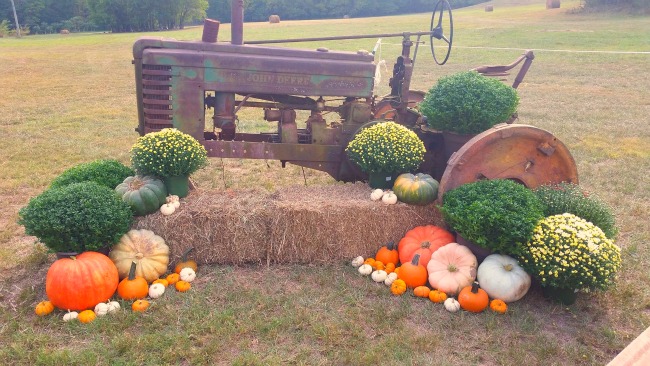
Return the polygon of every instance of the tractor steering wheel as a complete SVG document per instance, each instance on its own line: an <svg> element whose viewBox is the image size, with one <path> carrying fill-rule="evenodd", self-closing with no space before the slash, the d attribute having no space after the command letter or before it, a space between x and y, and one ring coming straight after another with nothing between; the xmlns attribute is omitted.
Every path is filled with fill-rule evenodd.
<svg viewBox="0 0 650 366"><path fill-rule="evenodd" d="M431 51L435 62L439 65L445 64L449 57L452 45L453 37L453 22L450 4L447 0L439 0L436 5L432 14L430 30L430 41ZM439 55L437 58L435 50L436 47L440 48ZM444 28L448 28L448 34L446 37ZM440 62L439 59L442 54L444 54L444 58ZM437 47L434 43L438 43Z"/></svg>

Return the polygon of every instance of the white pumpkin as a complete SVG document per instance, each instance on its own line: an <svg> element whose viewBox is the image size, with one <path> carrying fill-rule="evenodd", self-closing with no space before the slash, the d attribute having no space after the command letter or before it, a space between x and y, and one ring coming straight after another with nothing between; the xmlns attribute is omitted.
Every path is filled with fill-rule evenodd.
<svg viewBox="0 0 650 366"><path fill-rule="evenodd" d="M111 301L107 303L108 307L108 312L111 313L119 311L121 308L120 303L116 301Z"/></svg>
<svg viewBox="0 0 650 366"><path fill-rule="evenodd" d="M189 267L184 267L180 272L180 279L187 282L191 282L196 278L196 274L194 270L193 269Z"/></svg>
<svg viewBox="0 0 650 366"><path fill-rule="evenodd" d="M74 311L68 311L63 317L63 321L68 322L78 318L78 312Z"/></svg>
<svg viewBox="0 0 650 366"><path fill-rule="evenodd" d="M377 270L373 272L372 272L371 276L372 280L378 283L384 282L387 277L388 274L383 270Z"/></svg>
<svg viewBox="0 0 650 366"><path fill-rule="evenodd" d="M179 202L179 196L175 195L170 195L166 197L166 203Z"/></svg>
<svg viewBox="0 0 650 366"><path fill-rule="evenodd" d="M164 294L165 290L165 288L163 284L159 283L155 283L151 285L150 285L148 293L149 297L153 299L156 299L160 297Z"/></svg>
<svg viewBox="0 0 650 366"><path fill-rule="evenodd" d="M398 277L397 273L393 272L389 274L388 274L386 279L384 281L385 285L389 286L393 285L392 284Z"/></svg>
<svg viewBox="0 0 650 366"><path fill-rule="evenodd" d="M356 268L360 267L364 262L364 258L361 256L359 256L355 258L351 261L352 266Z"/></svg>
<svg viewBox="0 0 650 366"><path fill-rule="evenodd" d="M397 200L397 196L392 192L394 191L389 191L385 193L382 198L382 202L386 204L396 204L398 199Z"/></svg>
<svg viewBox="0 0 650 366"><path fill-rule="evenodd" d="M377 201L383 198L384 192L382 189L376 189L371 192L371 196L370 196L372 201Z"/></svg>
<svg viewBox="0 0 650 366"><path fill-rule="evenodd" d="M516 301L522 298L528 291L531 285L531 278L514 258L501 254L491 254L482 262L477 271L477 280L482 288L491 298L500 299L507 303Z"/></svg>
<svg viewBox="0 0 650 366"><path fill-rule="evenodd" d="M163 204L160 208L160 211L162 215L167 216L173 214L176 208L175 207L173 204L174 203L165 203L167 204Z"/></svg>
<svg viewBox="0 0 650 366"><path fill-rule="evenodd" d="M444 303L445 309L450 312L456 312L461 309L459 308L461 307L459 302L455 299L450 297L451 298L447 298Z"/></svg>
<svg viewBox="0 0 650 366"><path fill-rule="evenodd" d="M361 275L366 276L370 275L373 271L373 267L368 264L362 264L358 269L358 271Z"/></svg>
<svg viewBox="0 0 650 366"><path fill-rule="evenodd" d="M107 314L108 313L109 305L106 303L100 303L95 306L94 311L97 316L103 316Z"/></svg>

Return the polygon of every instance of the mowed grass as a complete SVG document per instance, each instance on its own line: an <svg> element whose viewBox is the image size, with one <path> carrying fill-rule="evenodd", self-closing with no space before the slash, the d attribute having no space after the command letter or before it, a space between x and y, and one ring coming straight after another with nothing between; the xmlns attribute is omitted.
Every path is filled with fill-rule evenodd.
<svg viewBox="0 0 650 366"><path fill-rule="evenodd" d="M127 311L86 325L61 322L62 313L37 319L32 307L44 297L44 278L52 257L16 224L17 212L32 197L42 192L56 175L75 164L100 158L116 158L128 164L130 146L135 142L137 123L131 45L141 34L84 34L37 36L0 41L0 200L6 205L0 216L0 364L239 364L315 364L568 365L605 364L650 324L649 250L650 185L647 175L650 165L650 54L618 53L650 50L650 18L613 15L583 15L567 13L578 1L563 2L561 9L546 10L543 2L494 1L495 12L486 13L483 5L454 11L455 36L453 54L445 67L435 65L425 44L418 52L412 88L426 90L441 76L481 65L510 63L525 49L535 49L535 60L520 89L520 122L549 130L570 148L578 167L581 184L613 206L621 230L617 242L623 249L623 266L615 287L604 293L581 294L575 306L563 307L544 300L536 287L522 300L511 305L508 315L450 313L426 300L391 296L386 287L359 277L346 262L324 266L293 265L266 267L202 266L191 291L184 295L171 290L144 315ZM324 173L289 166L283 170L278 162L212 159L210 167L194 177L199 188L246 188L258 185L270 190L293 184L327 184L335 182ZM427 30L430 19L429 13L394 17L245 24L244 40ZM373 49L375 39L287 45L311 48L323 46L338 50ZM384 39L381 55L390 68L400 49L398 39ZM243 111L240 117L248 130L268 129L258 112ZM150 35L190 40L201 39L200 27L180 31L155 33ZM387 93L388 72L384 72L378 94ZM223 24L219 40L229 40L229 26ZM556 51L552 50L603 51L607 53Z"/></svg>

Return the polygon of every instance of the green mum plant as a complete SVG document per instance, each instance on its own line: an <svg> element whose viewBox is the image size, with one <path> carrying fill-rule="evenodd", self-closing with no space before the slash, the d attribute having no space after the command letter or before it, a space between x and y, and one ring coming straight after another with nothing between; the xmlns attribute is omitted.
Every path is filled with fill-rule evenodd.
<svg viewBox="0 0 650 366"><path fill-rule="evenodd" d="M615 276L621 265L621 250L594 224L572 214L567 213L548 217L539 222L533 233L531 240L526 243L525 250L520 258L521 265L533 276L539 279L543 286L551 286L561 288L582 290L599 289L605 289L612 284Z"/></svg>
<svg viewBox="0 0 650 366"><path fill-rule="evenodd" d="M515 89L498 80L484 76L475 71L466 71L441 78L428 92L419 106L421 113L426 116L429 127L442 131L448 131L463 134L477 134L486 130L499 123L508 121L515 112L519 102L519 98Z"/></svg>
<svg viewBox="0 0 650 366"><path fill-rule="evenodd" d="M393 122L382 122L363 129L348 145L346 149L347 156L365 172L376 172L401 173L415 170L420 165L424 158L425 148L424 144L414 132L403 126Z"/></svg>
<svg viewBox="0 0 650 366"><path fill-rule="evenodd" d="M117 160L109 159L104 159L80 164L65 171L53 180L49 188L59 188L74 183L87 182L91 181L107 187L113 189L126 178L135 174L134 170L126 166Z"/></svg>
<svg viewBox="0 0 650 366"><path fill-rule="evenodd" d="M482 180L462 185L444 194L441 211L445 220L451 228L465 238L481 247L489 249L494 252L510 255L518 255L523 249L523 245L530 239L533 230L539 221L544 217L542 204L532 191L522 185L510 180L496 179L494 180Z"/></svg>
<svg viewBox="0 0 650 366"><path fill-rule="evenodd" d="M533 190L540 199L544 205L544 212L545 216L549 216L566 213L570 213L591 222L602 230L610 239L614 239L618 232L615 222L614 216L609 206L598 198L584 190L578 185L571 183L545 184Z"/></svg>
<svg viewBox="0 0 650 366"><path fill-rule="evenodd" d="M141 175L151 175L163 177L188 176L207 165L207 151L199 142L190 135L182 132L176 129L169 128L156 132L149 133L144 136L138 138L135 145L131 148L131 162L136 171Z"/></svg>

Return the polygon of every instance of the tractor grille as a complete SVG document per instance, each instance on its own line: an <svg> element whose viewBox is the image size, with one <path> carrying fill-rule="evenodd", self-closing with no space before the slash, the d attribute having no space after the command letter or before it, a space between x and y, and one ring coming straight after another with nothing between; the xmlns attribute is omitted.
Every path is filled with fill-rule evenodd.
<svg viewBox="0 0 650 366"><path fill-rule="evenodd" d="M171 76L171 66L161 65L148 65L144 64L142 68L143 97L144 119L144 133L154 132L165 128L169 128L173 127L172 118Z"/></svg>

